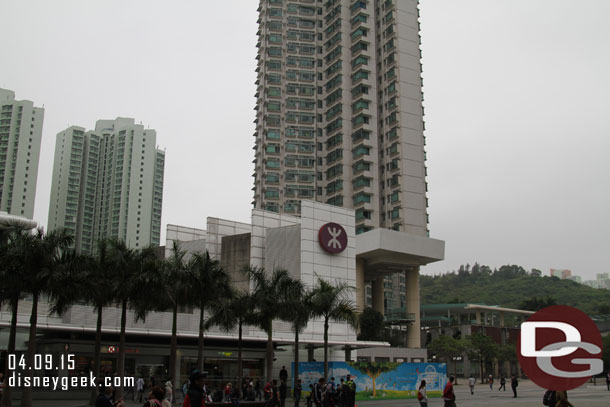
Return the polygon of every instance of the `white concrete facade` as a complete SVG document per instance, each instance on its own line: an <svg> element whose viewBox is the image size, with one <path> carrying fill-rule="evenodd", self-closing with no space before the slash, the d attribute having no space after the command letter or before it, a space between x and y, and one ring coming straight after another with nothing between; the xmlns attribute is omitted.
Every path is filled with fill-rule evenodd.
<svg viewBox="0 0 610 407"><path fill-rule="evenodd" d="M75 237L75 248L82 253L92 253L97 240L107 237L123 239L130 247L143 247L151 244L159 246L160 240L165 152L156 147L156 131L135 123L134 119L120 117L113 120L97 120L94 131L86 131L83 127L72 126L57 134L50 201L48 225L49 229L64 227Z"/></svg>
<svg viewBox="0 0 610 407"><path fill-rule="evenodd" d="M44 117L44 108L34 107L33 102L25 100L21 101L15 100L15 92L0 88L0 210L9 214L33 219L42 132Z"/></svg>

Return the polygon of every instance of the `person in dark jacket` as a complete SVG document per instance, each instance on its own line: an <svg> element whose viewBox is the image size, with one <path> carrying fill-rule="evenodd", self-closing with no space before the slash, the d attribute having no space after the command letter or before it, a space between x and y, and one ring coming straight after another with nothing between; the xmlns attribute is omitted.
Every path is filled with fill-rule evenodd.
<svg viewBox="0 0 610 407"><path fill-rule="evenodd" d="M287 381L288 377L288 373L285 367L286 366L282 366L282 369L280 370L279 377L281 381Z"/></svg>
<svg viewBox="0 0 610 407"><path fill-rule="evenodd" d="M202 401L205 401L204 387L204 383L205 375L198 370L194 370L190 377L190 385L187 394L193 407L198 407L202 405Z"/></svg>
<svg viewBox="0 0 610 407"><path fill-rule="evenodd" d="M514 374L511 379L511 388L513 392L514 396L512 397L516 399L517 395L518 379L517 378Z"/></svg>
<svg viewBox="0 0 610 407"><path fill-rule="evenodd" d="M287 386L285 381L283 379L279 387L279 391L280 407L285 407L285 403L287 396Z"/></svg>
<svg viewBox="0 0 610 407"><path fill-rule="evenodd" d="M301 379L298 379L294 389L293 391L294 401L294 407L299 407L300 399L301 399L302 387L302 383Z"/></svg>
<svg viewBox="0 0 610 407"><path fill-rule="evenodd" d="M100 392L97 397L95 403L95 407L124 407L124 403L122 400L114 401L112 396L115 389L111 386L107 386L101 388Z"/></svg>
<svg viewBox="0 0 610 407"><path fill-rule="evenodd" d="M321 377L318 381L318 383L314 384L313 389L313 394L312 399L316 407L322 407L322 403L323 395L325 384L325 379Z"/></svg>

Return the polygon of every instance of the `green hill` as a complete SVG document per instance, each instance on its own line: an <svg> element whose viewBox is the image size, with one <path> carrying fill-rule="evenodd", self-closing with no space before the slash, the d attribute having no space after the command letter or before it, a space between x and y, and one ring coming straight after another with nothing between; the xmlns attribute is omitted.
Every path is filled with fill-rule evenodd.
<svg viewBox="0 0 610 407"><path fill-rule="evenodd" d="M542 276L539 270L533 269L529 272L519 266L513 265L508 265L492 270L489 266L476 264L472 266L461 266L460 270L432 276L420 275L420 291L421 304L448 303L480 303L515 308L535 308L531 303L533 298L547 300L551 297L559 305L569 305L580 309L589 314L610 314L610 290L596 289L568 280L562 280L556 277ZM527 300L531 304L524 304Z"/></svg>

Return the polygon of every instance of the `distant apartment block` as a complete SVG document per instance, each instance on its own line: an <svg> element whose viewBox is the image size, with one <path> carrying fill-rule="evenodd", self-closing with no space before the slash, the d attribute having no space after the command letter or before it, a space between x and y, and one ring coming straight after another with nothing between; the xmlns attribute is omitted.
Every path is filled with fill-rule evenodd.
<svg viewBox="0 0 610 407"><path fill-rule="evenodd" d="M0 210L12 215L20 216L32 219L33 217L43 122L44 118L44 108L35 107L31 101L21 101L15 100L15 92L0 88Z"/></svg>
<svg viewBox="0 0 610 407"><path fill-rule="evenodd" d="M159 245L160 235L165 152L156 148L156 131L135 123L132 118L118 118L114 120L97 120L95 130L88 131L81 127L72 126L57 134L52 181L48 225L49 229L64 227L75 237L75 247L79 252L92 253L97 240L108 237L120 238L133 248L151 245Z"/></svg>
<svg viewBox="0 0 610 407"><path fill-rule="evenodd" d="M550 275L560 278L570 280L593 288L600 289L610 289L610 273L596 273L596 280L589 280L583 281L581 276L571 274L571 270L565 270L551 269Z"/></svg>
<svg viewBox="0 0 610 407"><path fill-rule="evenodd" d="M566 279L571 276L571 270L565 269L552 269L551 267L550 271L550 275L556 277L563 279Z"/></svg>

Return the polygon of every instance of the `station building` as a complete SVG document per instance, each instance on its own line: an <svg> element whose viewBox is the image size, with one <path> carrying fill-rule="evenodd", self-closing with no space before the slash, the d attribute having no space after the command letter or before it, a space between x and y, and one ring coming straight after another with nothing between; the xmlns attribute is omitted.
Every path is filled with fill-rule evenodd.
<svg viewBox="0 0 610 407"><path fill-rule="evenodd" d="M388 343L358 341L356 332L346 324L331 322L329 340L331 361L362 360L385 360L411 362L426 361L426 351L422 347L419 292L419 267L444 258L444 241L386 229L376 229L356 235L354 210L311 201L302 201L300 217L257 209L252 209L251 224L208 217L205 230L173 225L167 227L166 255L175 240L188 252L207 251L222 264L238 287L247 288L249 283L243 271L244 266L286 269L292 277L301 279L307 286L313 286L318 277L331 282L343 282L355 288L351 295L358 310L362 312L365 302L365 285L371 281L374 308L383 313L383 279L388 273L406 271L406 308L403 319L407 332L406 348L402 349L390 348ZM68 350L76 355L77 363L76 373L88 371L91 367L97 315L90 306L74 305L63 315L48 315L48 305L43 302L39 306L39 331L38 352L59 354ZM127 329L126 374L163 377L167 374L172 317L171 312L150 313L144 321L137 321L129 310ZM237 335L213 328L206 332L205 353L205 367L212 382L225 382L237 378ZM196 365L199 311L184 309L178 316L178 359L180 380L184 380ZM245 327L243 335L244 339L243 356L244 362L242 376L264 377L266 333L255 327ZM110 372L116 370L121 309L109 306L103 313L102 369ZM282 366L289 366L294 356L293 342L294 336L289 323L275 320L273 337L275 357L273 377L277 377ZM323 361L323 321L312 319L300 337L301 361ZM17 346L19 351L25 351L31 304L26 297L19 305ZM0 350L6 349L11 312L4 307L0 312Z"/></svg>

